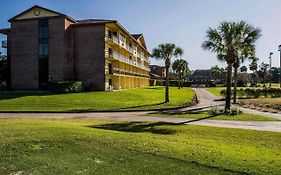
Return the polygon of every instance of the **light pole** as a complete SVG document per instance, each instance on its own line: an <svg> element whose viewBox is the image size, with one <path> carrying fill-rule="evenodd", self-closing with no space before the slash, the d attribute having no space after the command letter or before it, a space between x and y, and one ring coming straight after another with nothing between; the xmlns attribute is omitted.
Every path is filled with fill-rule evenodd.
<svg viewBox="0 0 281 175"><path fill-rule="evenodd" d="M281 89L281 45L279 45L278 50L280 53L280 61L279 74L279 79L280 87Z"/></svg>
<svg viewBox="0 0 281 175"><path fill-rule="evenodd" d="M269 71L270 75L269 80L269 86L271 89L271 65L272 61L271 63L271 58L273 54L273 52L270 52L269 55Z"/></svg>

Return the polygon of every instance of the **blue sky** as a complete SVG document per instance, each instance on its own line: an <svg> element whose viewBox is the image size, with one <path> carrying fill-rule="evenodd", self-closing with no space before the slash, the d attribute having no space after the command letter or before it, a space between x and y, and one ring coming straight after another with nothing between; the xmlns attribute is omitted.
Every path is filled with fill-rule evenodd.
<svg viewBox="0 0 281 175"><path fill-rule="evenodd" d="M218 26L221 21L237 21L244 20L253 25L262 28L262 36L257 44L257 57L262 61L268 62L268 58L269 52L274 52L273 59L273 66L279 66L279 60L278 45L281 44L281 0L79 0L23 0L10 0L1 2L0 7L1 14L0 19L0 27L9 27L7 20L33 5L38 5L64 13L76 19L96 18L111 19L116 19L132 33L143 33L150 51L160 43L172 42L184 49L185 53L183 57L188 61L192 69L199 68L209 68L216 64L224 66L226 64L216 61L216 55L208 52L201 49L201 44L204 40L207 28ZM164 63L151 59L154 64L162 64ZM4 39L2 35L0 39Z"/></svg>

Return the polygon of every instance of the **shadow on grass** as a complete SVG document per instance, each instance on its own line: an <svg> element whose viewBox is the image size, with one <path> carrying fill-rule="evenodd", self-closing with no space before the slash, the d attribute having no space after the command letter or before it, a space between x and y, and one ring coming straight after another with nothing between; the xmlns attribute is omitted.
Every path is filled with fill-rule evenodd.
<svg viewBox="0 0 281 175"><path fill-rule="evenodd" d="M149 107L156 106L164 104L167 104L165 102L161 102L161 103L150 104L142 105L133 106L121 108L114 109L116 110L120 110L133 109L145 107Z"/></svg>
<svg viewBox="0 0 281 175"><path fill-rule="evenodd" d="M155 90L164 90L164 87L148 87L144 89Z"/></svg>
<svg viewBox="0 0 281 175"><path fill-rule="evenodd" d="M30 96L39 96L37 97L42 96L51 95L55 95L55 94L47 92L1 92L0 90L0 100L5 100L18 98Z"/></svg>
<svg viewBox="0 0 281 175"><path fill-rule="evenodd" d="M116 131L129 132L142 133L146 132L155 134L170 135L174 134L177 132L174 130L165 128L159 128L162 126L168 126L179 125L175 123L163 122L150 123L142 122L127 122L125 123L112 123L100 125L95 125L89 126L87 127L98 129L111 130Z"/></svg>

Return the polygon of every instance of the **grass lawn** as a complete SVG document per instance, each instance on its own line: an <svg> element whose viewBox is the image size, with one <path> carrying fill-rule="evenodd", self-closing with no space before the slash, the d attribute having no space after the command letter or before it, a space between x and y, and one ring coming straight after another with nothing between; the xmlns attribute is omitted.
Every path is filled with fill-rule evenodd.
<svg viewBox="0 0 281 175"><path fill-rule="evenodd" d="M1 119L0 124L0 174L11 174L15 173L30 174L104 174L108 175L113 174L193 174L280 174L281 170L281 133L209 127L186 125L179 126L156 123L116 122L70 119Z"/></svg>
<svg viewBox="0 0 281 175"><path fill-rule="evenodd" d="M235 116L221 115L217 116L208 118L208 120L227 120L244 121L281 121L277 119L264 116L255 115L249 114L241 114ZM177 117L184 118L199 119L203 119L208 117L208 112L194 113L193 114L181 112L170 113L162 112L157 112L159 113L152 114L148 114L149 116L168 117Z"/></svg>
<svg viewBox="0 0 281 175"><path fill-rule="evenodd" d="M207 91L217 96L222 96L220 94L221 90L226 89L226 87L213 87L211 88L207 88Z"/></svg>
<svg viewBox="0 0 281 175"><path fill-rule="evenodd" d="M157 109L177 107L182 106L190 102L194 99L195 95L194 91L190 88L184 88L179 90L177 87L170 87L170 104L164 104L164 87L148 87L146 88L140 88L120 91L110 92L90 92L71 94L62 94L54 95L56 94L38 93L0 93L0 111L88 111L95 110L93 111L114 110L138 110Z"/></svg>

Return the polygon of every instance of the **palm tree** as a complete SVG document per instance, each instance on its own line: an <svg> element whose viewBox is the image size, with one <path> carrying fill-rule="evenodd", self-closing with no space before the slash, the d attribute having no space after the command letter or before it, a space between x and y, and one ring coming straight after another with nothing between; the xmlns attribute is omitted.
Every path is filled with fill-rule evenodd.
<svg viewBox="0 0 281 175"><path fill-rule="evenodd" d="M178 87L179 89L183 87L183 79L186 79L183 77L187 77L190 71L188 66L188 62L186 60L182 59L178 59L172 64L172 68L176 73L178 77Z"/></svg>
<svg viewBox="0 0 281 175"><path fill-rule="evenodd" d="M253 72L252 75L252 83L256 84L257 82L258 77L257 76L257 72L256 74L258 67L258 66L257 62L259 59L255 57L252 57L250 58L251 62L249 65L249 69Z"/></svg>
<svg viewBox="0 0 281 175"><path fill-rule="evenodd" d="M225 72L224 68L221 68L216 65L216 66L211 67L211 69L210 69L212 77L214 78L216 83L218 83L219 79L221 83L223 79L224 70Z"/></svg>
<svg viewBox="0 0 281 175"><path fill-rule="evenodd" d="M261 30L250 25L243 21L237 23L236 30L238 31L236 31L241 41L241 45L238 50L236 60L234 64L233 63L234 71L234 92L233 103L236 104L237 100L237 79L238 69L240 66L240 64L244 62L247 58L254 57L255 51L255 44L257 40L261 35Z"/></svg>
<svg viewBox="0 0 281 175"><path fill-rule="evenodd" d="M268 75L268 70L269 64L262 62L259 67L260 67L260 70L258 71L258 75L261 80L262 78L263 84L264 82L264 87L266 87L266 79Z"/></svg>
<svg viewBox="0 0 281 175"><path fill-rule="evenodd" d="M232 22L222 22L218 28L216 29L209 28L207 32L207 40L203 42L202 47L203 49L208 50L212 52L217 53L217 58L221 61L225 61L227 64L227 90L226 97L225 112L229 112L231 104L231 90L232 68L234 63L235 63L241 54L243 56L248 54L247 50L252 50L250 46L254 44L256 40L256 38L249 34L247 30L251 28L251 26L242 21L238 23ZM259 34L261 29L256 28L252 28ZM243 27L241 26L245 26L245 30Z"/></svg>
<svg viewBox="0 0 281 175"><path fill-rule="evenodd" d="M182 48L176 46L175 44L171 43L164 43L166 44L162 44L158 45L158 47L153 49L152 53L152 57L156 58L157 59L161 59L165 61L166 76L166 80L165 85L166 86L165 91L165 101L166 103L169 102L169 70L171 65L171 61L173 57L177 57L183 55L183 49L180 49Z"/></svg>

